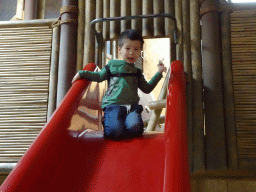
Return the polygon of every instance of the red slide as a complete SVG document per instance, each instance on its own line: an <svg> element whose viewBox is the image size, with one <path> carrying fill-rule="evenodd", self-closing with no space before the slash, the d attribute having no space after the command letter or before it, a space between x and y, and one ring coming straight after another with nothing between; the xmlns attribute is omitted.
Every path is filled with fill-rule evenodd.
<svg viewBox="0 0 256 192"><path fill-rule="evenodd" d="M105 140L102 133L88 133L79 137L76 133L68 130L70 125L72 116L78 107L81 99L85 90L90 83L86 80L79 80L75 82L49 121L44 127L38 136L10 174L1 186L0 191L17 192L55 192L59 191L68 192L110 192L133 191L140 192L144 191L151 192L190 192L190 180L188 162L188 152L186 120L185 81L183 67L179 60L172 63L172 70L169 86L167 101L167 110L164 134L146 134L140 138L131 139L119 141L113 141ZM92 71L95 69L95 64L88 64L84 69Z"/></svg>

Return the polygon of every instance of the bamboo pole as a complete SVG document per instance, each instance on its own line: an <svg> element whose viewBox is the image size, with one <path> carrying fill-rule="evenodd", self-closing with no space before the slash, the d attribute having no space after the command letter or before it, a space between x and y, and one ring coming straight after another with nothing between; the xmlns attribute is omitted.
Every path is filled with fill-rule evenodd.
<svg viewBox="0 0 256 192"><path fill-rule="evenodd" d="M190 169L192 172L194 163L193 150L193 108L192 104L193 99L192 90L192 74L191 57L191 53L190 24L190 1L188 0L182 0L183 30L183 44L184 72L186 73L187 81L186 91L187 103L187 121L188 133L189 151Z"/></svg>
<svg viewBox="0 0 256 192"><path fill-rule="evenodd" d="M102 18L103 16L103 0L96 0L96 14L95 18ZM95 28L97 32L101 33L102 31L102 23L96 23Z"/></svg>
<svg viewBox="0 0 256 192"><path fill-rule="evenodd" d="M58 72L59 54L60 36L60 26L57 26L53 27L53 29L52 45L51 62L50 74L49 85L49 91L48 104L47 119L48 121L56 108L57 89Z"/></svg>
<svg viewBox="0 0 256 192"><path fill-rule="evenodd" d="M234 92L232 84L233 84L232 73L232 66L231 45L231 41L230 18L230 12L224 10L221 14L221 24L222 46L222 50L223 72L223 76L224 98L224 104L225 122L227 138L228 160L228 164L229 168L234 169L238 169L238 161L237 146L236 142L237 140L236 136L235 119L234 96Z"/></svg>
<svg viewBox="0 0 256 192"><path fill-rule="evenodd" d="M148 108L149 106L150 111L151 110L161 109L166 107L166 99L163 100L153 101L150 102Z"/></svg>
<svg viewBox="0 0 256 192"><path fill-rule="evenodd" d="M78 4L77 0L63 0L62 3L62 7L61 12L62 10L61 21L61 29L59 59L58 80L57 101L57 105L60 103L68 91L71 86L71 82L76 72L77 47L77 18ZM62 11L66 9L68 10L66 11Z"/></svg>
<svg viewBox="0 0 256 192"><path fill-rule="evenodd" d="M175 0L175 15L177 22L177 37L178 37L177 39L178 43L176 47L177 57L176 59L182 62L183 64L183 26L182 22L183 24L182 9L182 1L178 0Z"/></svg>
<svg viewBox="0 0 256 192"><path fill-rule="evenodd" d="M107 39L108 41L110 37L110 23L108 22L104 22L103 25L103 38L106 43ZM110 17L110 0L103 0L103 17L106 18Z"/></svg>
<svg viewBox="0 0 256 192"><path fill-rule="evenodd" d="M202 25L202 63L204 82L204 100L205 114L206 144L206 158L207 170L227 169L227 162L225 136L223 105L223 93L222 70L221 72L222 65L221 61L220 30L220 23L218 10L213 10L215 11L208 12L202 15L201 19ZM218 7L218 0L207 0L202 3L202 9L205 9L213 7Z"/></svg>
<svg viewBox="0 0 256 192"><path fill-rule="evenodd" d="M120 16L120 0L110 0L110 17L116 17ZM118 39L120 31L120 23L117 21L111 21L110 24L110 39Z"/></svg>
<svg viewBox="0 0 256 192"><path fill-rule="evenodd" d="M170 60L171 62L175 61L177 57L176 52L177 51L176 46L177 46L174 38L173 31L176 30L175 27L174 21L167 18L165 18L165 36L170 38ZM175 1L173 0L165 0L165 6L164 4L165 13L169 14L168 13L173 15L174 18L175 16Z"/></svg>
<svg viewBox="0 0 256 192"><path fill-rule="evenodd" d="M100 45L99 42L97 42L96 47L96 52L95 57L97 58L95 62L97 62L99 68L101 68L105 65L103 61L101 60L105 60L104 49L105 49L104 42L102 42ZM103 16L103 0L97 0L96 3L96 18L102 18ZM103 23L99 22L101 23L96 23L95 28L96 31L102 35L103 25ZM101 41L103 41L102 37L101 35ZM101 58L103 57L104 59Z"/></svg>
<svg viewBox="0 0 256 192"><path fill-rule="evenodd" d="M24 15L24 20L29 20L36 19L37 17L37 8L38 0L25 0Z"/></svg>
<svg viewBox="0 0 256 192"><path fill-rule="evenodd" d="M131 1L129 0L121 0L121 16L131 16ZM121 32L125 31L126 29L130 29L131 27L131 21L126 20L122 20L124 21L121 21Z"/></svg>
<svg viewBox="0 0 256 192"><path fill-rule="evenodd" d="M79 8L78 17L78 21L77 32L78 30L77 37L77 58L76 71L82 70L83 68L84 49L85 29L85 9L86 5L85 4L85 0L78 0L78 10Z"/></svg>
<svg viewBox="0 0 256 192"><path fill-rule="evenodd" d="M141 15L142 13L142 0L131 0L131 13L132 17L134 15ZM131 22L131 28L137 30L137 31L141 31L142 27L142 23L141 19L133 19Z"/></svg>
<svg viewBox="0 0 256 192"><path fill-rule="evenodd" d="M165 35L164 18L154 18L154 37L164 37ZM163 13L164 13L164 0L153 0L153 4L154 6L153 8L154 14Z"/></svg>
<svg viewBox="0 0 256 192"><path fill-rule="evenodd" d="M173 0L165 0L164 3L164 12L167 14L172 14L175 18L175 1ZM173 20L167 19L169 18L165 18L165 36L170 37L172 36L174 29L174 24Z"/></svg>
<svg viewBox="0 0 256 192"><path fill-rule="evenodd" d="M193 118L193 156L194 160L193 161L193 172L205 171L204 143L204 125L203 102L203 95L202 78L201 45L201 38L200 15L200 6L198 0L191 0L190 4L191 10L191 16L190 20L191 24L191 59L193 79Z"/></svg>
<svg viewBox="0 0 256 192"><path fill-rule="evenodd" d="M5 28L17 28L21 27L36 28L40 26L44 26L48 25L49 26L57 20L55 19L39 19L35 20L30 20L14 21L0 21L0 29L3 30ZM13 29L11 30L16 30L14 29ZM18 28L17 30L19 30Z"/></svg>
<svg viewBox="0 0 256 192"><path fill-rule="evenodd" d="M38 0L37 9L37 14L36 18L39 19L44 19L45 13L45 0Z"/></svg>
<svg viewBox="0 0 256 192"><path fill-rule="evenodd" d="M91 26L90 25L91 21L95 19L95 9L96 5L95 4L96 2L92 0L86 0L85 7L86 5L85 12L85 31L84 50L84 55L83 64L84 66L88 64L89 63L94 63L95 61L95 38L91 30Z"/></svg>
<svg viewBox="0 0 256 192"><path fill-rule="evenodd" d="M143 38L148 38L153 37L154 30L153 29L153 19L143 19L142 24L142 34ZM153 14L153 0L143 0L142 5L143 5L142 8L143 8L142 13L144 15Z"/></svg>

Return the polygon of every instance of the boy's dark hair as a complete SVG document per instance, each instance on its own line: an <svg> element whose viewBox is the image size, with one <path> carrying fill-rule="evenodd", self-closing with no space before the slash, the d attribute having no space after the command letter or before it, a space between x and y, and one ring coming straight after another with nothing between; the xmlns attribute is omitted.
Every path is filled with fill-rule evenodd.
<svg viewBox="0 0 256 192"><path fill-rule="evenodd" d="M124 43L123 42L124 39L135 40L139 40L141 43L142 49L144 41L141 35L138 31L131 29L127 29L129 30L124 30L126 31L122 32L118 40L118 46L121 48L122 47Z"/></svg>

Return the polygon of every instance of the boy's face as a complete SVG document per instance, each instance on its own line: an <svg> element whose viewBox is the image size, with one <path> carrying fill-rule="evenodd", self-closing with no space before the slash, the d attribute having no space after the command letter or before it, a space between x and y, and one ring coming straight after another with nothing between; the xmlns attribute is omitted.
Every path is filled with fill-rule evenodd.
<svg viewBox="0 0 256 192"><path fill-rule="evenodd" d="M141 48L142 46L140 41L138 40L134 40L124 39L123 42L123 46L121 47L119 47L119 52L121 55L123 60L127 62L128 63L132 63L136 62L141 54Z"/></svg>

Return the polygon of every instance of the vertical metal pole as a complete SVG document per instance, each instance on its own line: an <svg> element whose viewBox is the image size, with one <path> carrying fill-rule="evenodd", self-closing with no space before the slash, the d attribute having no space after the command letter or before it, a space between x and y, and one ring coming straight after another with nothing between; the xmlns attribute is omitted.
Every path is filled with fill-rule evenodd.
<svg viewBox="0 0 256 192"><path fill-rule="evenodd" d="M57 105L60 103L68 91L71 86L71 82L76 72L76 67L77 45L77 25L74 23L67 22L65 21L72 21L77 20L77 14L68 12L66 12L62 14L61 18L61 22L65 22L61 26L60 48L59 61L58 77L57 98ZM77 0L63 0L62 3L62 7L69 6L73 6L77 7L79 5L78 4Z"/></svg>
<svg viewBox="0 0 256 192"><path fill-rule="evenodd" d="M231 36L230 15L230 11L228 10L224 10L221 14L221 28L222 46L222 50L223 72L223 86L224 100L225 112L224 110L225 116L225 127L227 135L227 140L228 162L228 167L231 169L238 169L238 165L237 142L236 134L235 115L234 98L233 81L232 64L231 47Z"/></svg>
<svg viewBox="0 0 256 192"><path fill-rule="evenodd" d="M38 0L25 0L24 16L24 20L29 20L36 19L37 17L37 8Z"/></svg>
<svg viewBox="0 0 256 192"><path fill-rule="evenodd" d="M202 61L201 52L201 37L200 14L200 5L198 0L190 0L191 14L191 42L191 59L193 79L192 81L193 91L193 117L192 115L193 121L193 157L194 161L193 166L193 172L201 171L205 171L205 160L204 155L205 157L204 146L204 125L203 102L203 98L202 75L202 64L201 59Z"/></svg>
<svg viewBox="0 0 256 192"><path fill-rule="evenodd" d="M222 67L221 58L221 48L220 41L221 43L220 32L220 19L218 11L218 0L204 0L201 6L202 10L213 10L202 15L202 64L204 83L204 96L205 118L206 140L206 158L207 170L225 169L227 168L226 147L226 142L224 123L223 95Z"/></svg>
<svg viewBox="0 0 256 192"><path fill-rule="evenodd" d="M51 62L50 74L49 87L48 106L47 117L47 121L48 121L56 108L57 89L58 73L59 54L60 38L60 26L58 25L54 25L56 26L53 26L52 45Z"/></svg>

